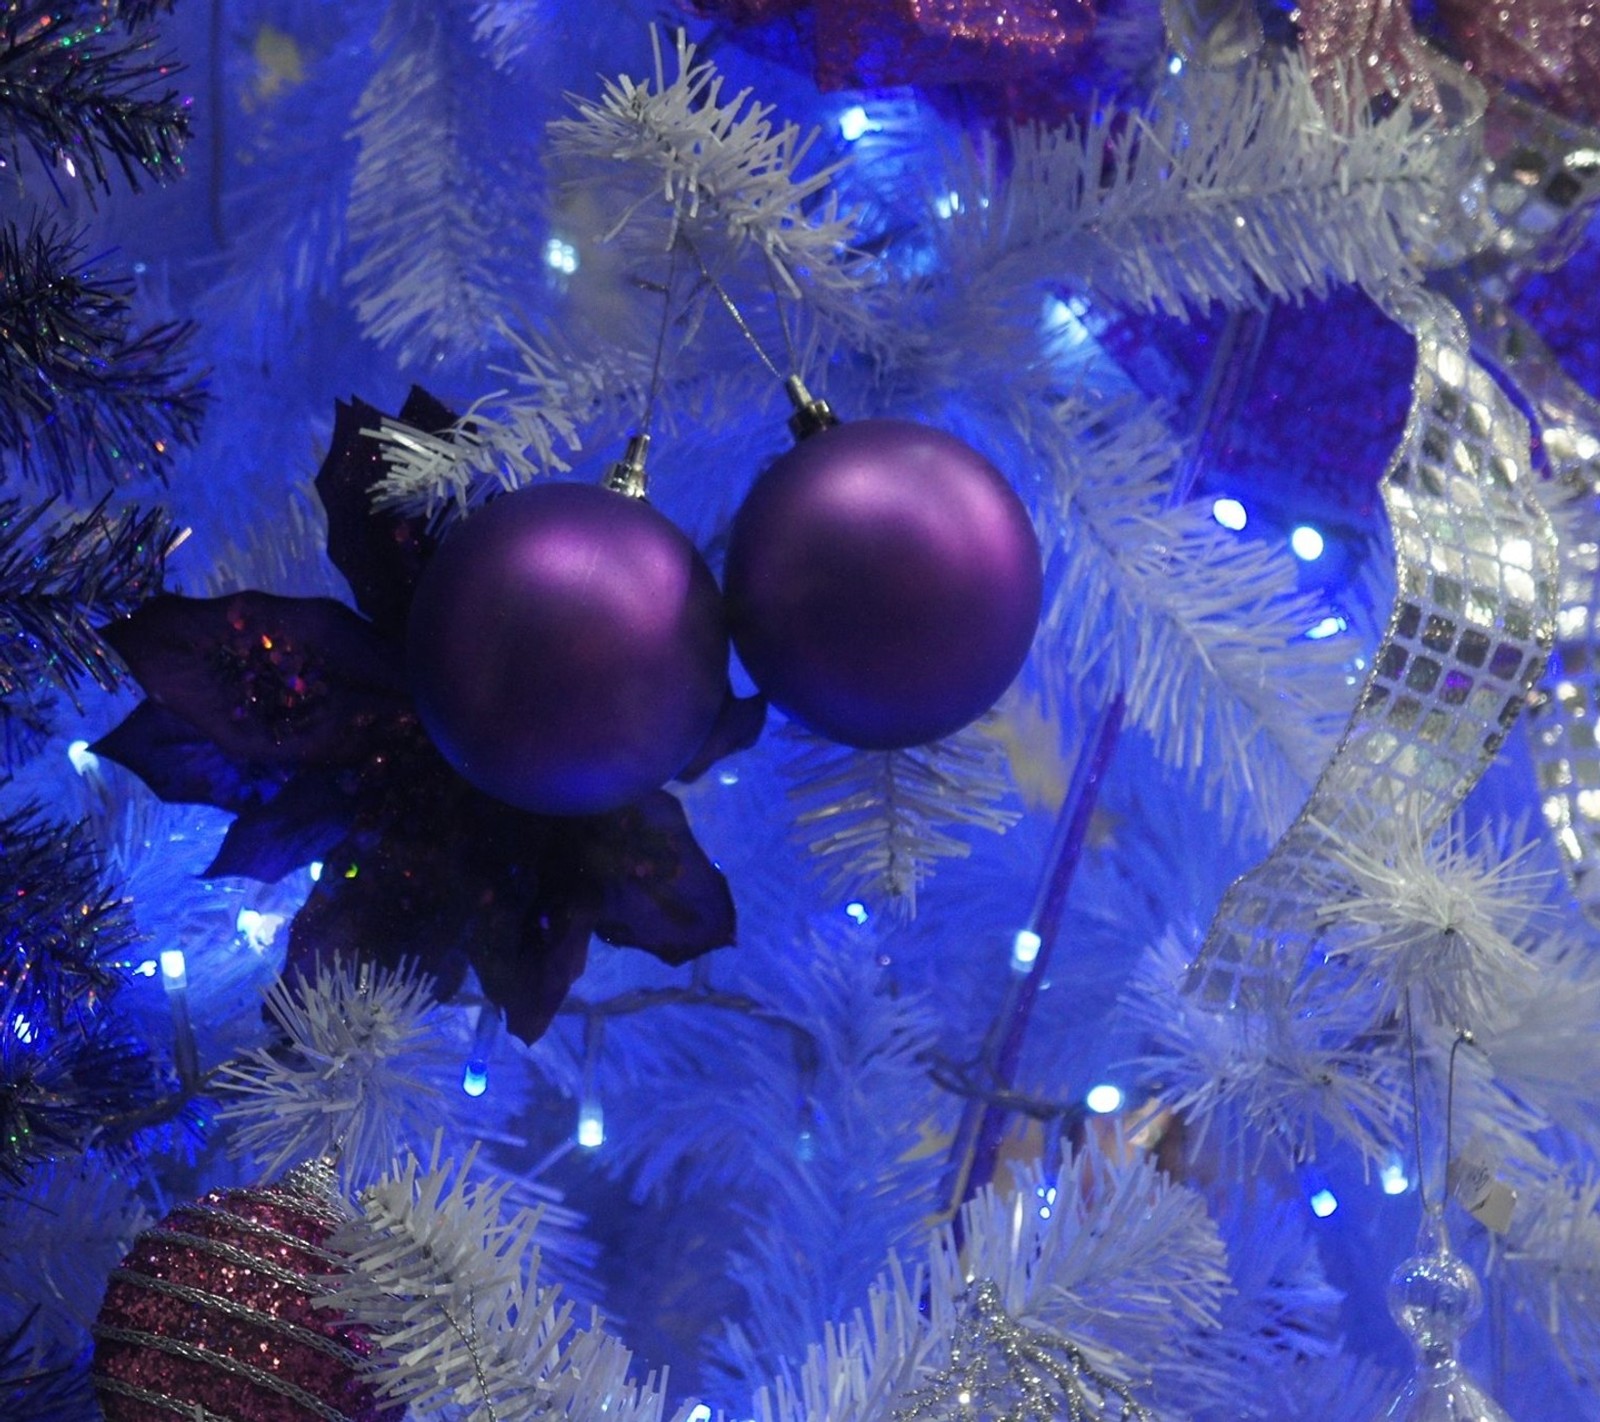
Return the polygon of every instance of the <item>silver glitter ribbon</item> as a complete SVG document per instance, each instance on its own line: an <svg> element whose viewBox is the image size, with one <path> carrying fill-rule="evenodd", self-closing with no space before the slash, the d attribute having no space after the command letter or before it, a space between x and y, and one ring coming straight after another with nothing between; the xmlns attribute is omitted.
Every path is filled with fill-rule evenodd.
<svg viewBox="0 0 1600 1422"><path fill-rule="evenodd" d="M1128 1386L1098 1370L1074 1343L1055 1334L1019 1323L1005 1311L998 1286L987 1278L972 1285L961 1304L960 1320L951 1341L948 1363L903 1400L893 1413L893 1422L1154 1422L1153 1414L1136 1400Z"/></svg>
<svg viewBox="0 0 1600 1422"><path fill-rule="evenodd" d="M1404 805L1426 832L1443 823L1489 766L1542 672L1554 637L1558 597L1557 544L1549 517L1532 492L1528 425L1503 391L1473 358L1460 316L1443 299L1417 293L1401 317L1416 333L1418 352L1406 429L1380 485L1394 544L1397 601L1342 739L1298 818L1263 861L1229 887L1190 973L1187 990L1215 1008L1267 1009L1281 1003L1307 966L1318 937L1318 905L1345 891L1345 875L1334 852L1341 843L1366 841Z"/></svg>

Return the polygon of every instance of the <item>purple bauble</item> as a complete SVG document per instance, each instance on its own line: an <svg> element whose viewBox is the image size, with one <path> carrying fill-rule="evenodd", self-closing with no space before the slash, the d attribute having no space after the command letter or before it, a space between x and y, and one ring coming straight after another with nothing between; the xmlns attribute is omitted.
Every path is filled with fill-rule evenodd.
<svg viewBox="0 0 1600 1422"><path fill-rule="evenodd" d="M725 616L714 577L687 537L646 502L596 486L549 482L501 496L470 516L445 538L417 587L407 630L408 676L421 719L443 756L472 784L502 801L540 814L577 815L610 811L659 786L680 770L703 745L721 708L728 673Z"/></svg>
<svg viewBox="0 0 1600 1422"><path fill-rule="evenodd" d="M753 679L776 706L823 736L856 747L882 749L920 744L950 734L987 710L1019 671L1030 646L1040 611L1042 580L1040 548L1026 509L998 471L968 445L936 429L903 420L877 419L840 424L805 438L759 477L734 522L724 578L734 645Z"/></svg>

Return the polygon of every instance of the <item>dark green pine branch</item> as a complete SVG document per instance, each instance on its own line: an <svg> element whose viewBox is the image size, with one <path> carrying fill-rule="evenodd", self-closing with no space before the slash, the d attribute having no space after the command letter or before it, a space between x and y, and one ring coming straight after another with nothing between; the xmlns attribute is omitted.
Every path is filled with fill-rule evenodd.
<svg viewBox="0 0 1600 1422"><path fill-rule="evenodd" d="M48 170L61 163L93 189L109 189L113 163L136 189L142 176L162 181L178 175L181 149L191 130L187 105L171 82L179 69L170 59L153 54L151 37L142 30L131 34L108 28L100 3L40 3L36 0L9 0L0 7L0 142L9 142L14 163L25 147L33 150ZM155 7L145 4L126 7L130 14L147 14Z"/></svg>
<svg viewBox="0 0 1600 1422"><path fill-rule="evenodd" d="M160 589L165 552L171 541L170 527L162 514L129 510L113 517L100 507L83 516L52 526L42 526L48 505L26 510L16 500L0 500L0 700L19 698L31 701L55 688L71 695L86 682L111 690L119 683L122 669L95 629L129 612Z"/></svg>
<svg viewBox="0 0 1600 1422"><path fill-rule="evenodd" d="M126 963L141 942L128 903L107 888L87 827L50 819L32 805L20 810L0 817L0 1014L0 1043L18 1015L40 1032L55 1033L90 1020L127 975Z"/></svg>
<svg viewBox="0 0 1600 1422"><path fill-rule="evenodd" d="M0 449L15 457L24 475L57 491L72 493L85 478L118 485L139 477L164 476L177 446L196 439L205 399L198 384L182 366L182 350L192 327L171 322L137 331L131 322L129 281L101 274L84 256L78 237L49 221L36 221L25 231L11 224L0 234Z"/></svg>
<svg viewBox="0 0 1600 1422"><path fill-rule="evenodd" d="M104 1123L144 1111L167 1094L167 1083L147 1047L135 1038L112 1030L102 1019L54 1034L30 1027L27 1040L17 1031L15 1015L0 1027L0 1179L21 1183L32 1166L77 1155L90 1147L126 1151L128 1143L103 1140Z"/></svg>
<svg viewBox="0 0 1600 1422"><path fill-rule="evenodd" d="M171 14L177 0L118 0L116 7L116 17L130 31L138 29L150 23L159 15Z"/></svg>

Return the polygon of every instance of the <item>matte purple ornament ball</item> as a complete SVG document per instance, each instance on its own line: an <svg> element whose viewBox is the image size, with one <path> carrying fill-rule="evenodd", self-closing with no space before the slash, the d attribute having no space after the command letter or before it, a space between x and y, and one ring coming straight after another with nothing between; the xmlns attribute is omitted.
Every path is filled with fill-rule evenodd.
<svg viewBox="0 0 1600 1422"><path fill-rule="evenodd" d="M686 535L647 503L598 486L548 482L501 496L472 514L446 536L419 583L410 615L407 640L408 676L420 717L439 750L459 773L490 796L538 814L577 815L611 811L659 786L683 768L704 743L719 713L727 683L726 618L714 577Z"/></svg>
<svg viewBox="0 0 1600 1422"><path fill-rule="evenodd" d="M851 746L882 749L920 744L952 733L989 709L1022 667L1034 635L1042 597L1041 554L1027 510L999 472L969 445L937 429L896 418L846 422L806 437L762 474L734 519L725 582L733 642L750 675L775 705L819 734Z"/></svg>

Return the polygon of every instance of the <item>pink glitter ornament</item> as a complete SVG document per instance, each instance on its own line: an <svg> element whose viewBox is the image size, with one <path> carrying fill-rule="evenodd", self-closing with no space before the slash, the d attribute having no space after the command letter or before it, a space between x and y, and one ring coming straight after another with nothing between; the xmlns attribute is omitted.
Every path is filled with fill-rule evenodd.
<svg viewBox="0 0 1600 1422"><path fill-rule="evenodd" d="M337 1224L331 1167L320 1163L298 1168L273 1187L212 1192L197 1203L181 1206L137 1239L132 1250L113 1273L95 1327L94 1381L106 1422L164 1422L203 1417L209 1422L380 1422L397 1414L381 1404L361 1368L370 1347L363 1333L310 1303L343 1262L322 1247Z"/></svg>

